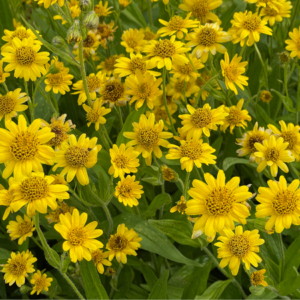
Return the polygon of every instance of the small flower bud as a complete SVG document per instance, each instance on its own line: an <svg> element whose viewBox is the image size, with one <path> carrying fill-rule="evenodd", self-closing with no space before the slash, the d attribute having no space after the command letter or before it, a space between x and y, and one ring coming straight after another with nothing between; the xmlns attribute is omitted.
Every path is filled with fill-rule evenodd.
<svg viewBox="0 0 300 300"><path fill-rule="evenodd" d="M95 29L98 27L99 23L99 18L95 11L90 11L86 16L84 20L84 26L88 29L90 30Z"/></svg>
<svg viewBox="0 0 300 300"><path fill-rule="evenodd" d="M109 269L108 267L104 274L107 276L113 276L115 274L115 270L113 268L109 267Z"/></svg>
<svg viewBox="0 0 300 300"><path fill-rule="evenodd" d="M280 61L283 63L286 63L290 61L290 56L288 52L285 51L279 54Z"/></svg>
<svg viewBox="0 0 300 300"><path fill-rule="evenodd" d="M25 285L22 285L20 288L21 295L22 294L27 294L30 290L31 292L31 288Z"/></svg>
<svg viewBox="0 0 300 300"><path fill-rule="evenodd" d="M87 11L91 10L91 1L89 0L80 0L79 6L80 6L81 11L85 12L89 12Z"/></svg>
<svg viewBox="0 0 300 300"><path fill-rule="evenodd" d="M160 168L160 170L163 176L163 179L166 181L173 182L177 182L179 177L177 173L172 169L165 165L162 165Z"/></svg>
<svg viewBox="0 0 300 300"><path fill-rule="evenodd" d="M269 91L262 91L260 96L260 100L264 102L269 103L272 99L273 96L272 95Z"/></svg>
<svg viewBox="0 0 300 300"><path fill-rule="evenodd" d="M73 24L69 29L67 33L67 39L68 43L73 42L79 43L80 42L82 38L82 34L81 33L79 20L75 20Z"/></svg>
<svg viewBox="0 0 300 300"><path fill-rule="evenodd" d="M52 45L56 47L57 48L65 48L66 46L65 40L61 37L59 36L55 36L52 40Z"/></svg>

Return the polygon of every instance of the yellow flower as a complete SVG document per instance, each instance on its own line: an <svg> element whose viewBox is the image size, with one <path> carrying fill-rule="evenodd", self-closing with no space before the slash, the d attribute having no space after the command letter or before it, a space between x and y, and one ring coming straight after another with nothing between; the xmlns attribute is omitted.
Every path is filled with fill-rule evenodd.
<svg viewBox="0 0 300 300"><path fill-rule="evenodd" d="M110 262L116 255L116 258L119 263L122 262L123 264L127 263L127 255L132 255L136 256L137 254L135 250L136 250L141 247L140 243L139 242L143 239L137 236L139 235L132 229L128 230L128 228L124 226L126 225L124 224L120 224L117 229L117 233L113 235L111 235L106 247L110 252L109 257Z"/></svg>
<svg viewBox="0 0 300 300"><path fill-rule="evenodd" d="M25 93L21 93L20 94L21 90L20 88L13 91L11 91L4 95L0 95L0 121L5 115L5 122L9 122L10 121L12 117L16 117L17 116L17 112L25 111L28 107L28 106L22 103L27 102L28 98Z"/></svg>
<svg viewBox="0 0 300 300"><path fill-rule="evenodd" d="M114 55L109 57L100 63L97 67L97 69L101 69L102 73L108 76L110 76L114 74L116 67L115 65L118 59L122 58L124 55L122 54L120 55Z"/></svg>
<svg viewBox="0 0 300 300"><path fill-rule="evenodd" d="M174 170L165 165L162 165L161 168L161 172L164 180L167 181L171 182L175 180L177 176L177 179L178 177L178 175L177 175L176 174Z"/></svg>
<svg viewBox="0 0 300 300"><path fill-rule="evenodd" d="M25 284L25 277L28 277L28 273L32 273L34 272L34 268L33 263L37 261L37 260L28 249L25 253L25 251L16 253L14 252L11 253L11 258L9 258L7 262L8 263L3 266L2 272L5 273L4 278L6 284L7 282L10 286L12 285L16 282L17 286L20 287Z"/></svg>
<svg viewBox="0 0 300 300"><path fill-rule="evenodd" d="M58 62L58 57L53 57L55 58L51 61L51 65L47 64L45 69L50 73L46 76L45 83L46 84L45 91L48 92L52 89L55 94L60 93L65 96L65 93L70 91L69 85L71 85L73 81L71 81L74 77L73 75L69 74L69 68L65 68L63 62ZM51 67L55 69L55 71L52 75L51 71Z"/></svg>
<svg viewBox="0 0 300 300"><path fill-rule="evenodd" d="M112 277L115 273L115 269L111 268L107 268L107 269L104 274L107 276ZM123 0L118 0L121 1Z"/></svg>
<svg viewBox="0 0 300 300"><path fill-rule="evenodd" d="M34 81L43 74L46 74L46 70L44 65L49 61L49 52L38 52L42 46L34 43L33 37L26 38L21 41L20 39L16 37L12 41L12 45L1 52L4 62L8 62L8 64L5 68L5 71L10 72L14 70L14 78L23 78L27 81L31 80Z"/></svg>
<svg viewBox="0 0 300 300"><path fill-rule="evenodd" d="M138 29L134 29L130 28L129 30L124 31L121 37L122 40L121 45L126 48L126 52L130 53L134 52L138 54L140 53L143 47L143 46L147 44L147 41L144 40L144 34L139 31Z"/></svg>
<svg viewBox="0 0 300 300"><path fill-rule="evenodd" d="M54 4L57 3L61 6L65 5L64 4L64 0L35 0L33 1L38 1L39 6L40 4L44 4L44 6L46 9L50 7L49 6Z"/></svg>
<svg viewBox="0 0 300 300"><path fill-rule="evenodd" d="M125 177L121 177L121 179L118 183L115 189L115 194L113 195L117 198L119 202L124 204L126 207L127 205L131 207L139 205L139 203L137 199L141 199L141 194L145 193L142 190L143 186L139 185L139 181L135 181L136 176L131 176L129 175L124 178Z"/></svg>
<svg viewBox="0 0 300 300"><path fill-rule="evenodd" d="M256 217L259 218L270 217L265 226L265 230L271 230L275 224L275 231L280 234L285 228L289 229L291 226L291 224L300 225L300 213L299 209L300 205L300 197L299 180L294 180L287 187L287 182L284 176L280 176L279 182L271 180L267 182L269 187L259 187L258 191L259 193L256 198L256 199L260 204L256 206Z"/></svg>
<svg viewBox="0 0 300 300"><path fill-rule="evenodd" d="M140 32L144 34L144 40L148 41L152 40L156 40L159 36L158 34L153 32L149 27L145 27L147 28L142 28L141 27Z"/></svg>
<svg viewBox="0 0 300 300"><path fill-rule="evenodd" d="M239 12L234 14L234 18L231 22L233 26L229 29L228 33L232 35L233 39L232 41L234 44L240 42L240 45L243 46L245 42L248 36L247 46L252 46L255 42L259 42L260 38L260 34L272 35L272 30L266 26L267 22L266 20L262 20L255 12L254 14L250 11L246 11L244 12Z"/></svg>
<svg viewBox="0 0 300 300"><path fill-rule="evenodd" d="M273 98L272 94L268 91L262 91L260 95L260 100L261 100L266 103L269 103L272 99Z"/></svg>
<svg viewBox="0 0 300 300"><path fill-rule="evenodd" d="M119 0L119 5L123 7L124 8L128 6L132 1L133 0Z"/></svg>
<svg viewBox="0 0 300 300"><path fill-rule="evenodd" d="M278 172L278 166L283 172L288 173L289 171L288 167L284 162L291 162L295 160L295 159L290 150L286 150L288 147L289 143L287 142L284 143L284 138L280 137L276 140L275 135L271 135L269 140L264 140L263 143L264 144L256 143L254 145L257 150L253 155L262 159L257 169L259 173L263 171L268 164L270 168L272 176L276 177Z"/></svg>
<svg viewBox="0 0 300 300"><path fill-rule="evenodd" d="M187 105L187 108L190 114L179 115L179 118L183 119L182 124L183 126L181 130L183 134L187 131L187 137L188 139L193 136L196 139L201 137L202 133L209 137L210 135L210 130L218 130L217 125L222 125L224 118L229 114L224 111L224 105L220 106L217 108L212 110L209 104L205 104L202 108L198 108L197 110L190 105Z"/></svg>
<svg viewBox="0 0 300 300"><path fill-rule="evenodd" d="M179 16L173 16L168 22L161 19L159 19L159 22L164 25L166 26L161 28L157 31L157 34L161 35L162 37L167 36L173 36L175 33L178 39L181 39L185 36L183 35L188 33L188 29L191 28L197 27L199 23L198 21L189 20L190 17L192 13L188 13L185 19Z"/></svg>
<svg viewBox="0 0 300 300"><path fill-rule="evenodd" d="M227 51L224 55L225 61L221 60L220 64L222 69L222 74L225 78L225 84L227 88L227 89L231 89L237 96L238 92L235 85L239 86L243 91L244 89L243 85L248 86L247 80L249 79L248 77L241 75L246 72L245 71L245 66L249 63L247 62L240 62L242 58L237 54L236 53L231 62L230 61Z"/></svg>
<svg viewBox="0 0 300 300"><path fill-rule="evenodd" d="M216 163L215 159L218 157L212 155L216 150L212 148L209 144L203 142L203 140L198 138L193 138L191 137L186 140L180 140L180 146L169 144L169 151L165 158L170 159L180 159L181 167L182 170L186 169L187 172L192 172L195 163L197 168L201 168L203 163L207 165Z"/></svg>
<svg viewBox="0 0 300 300"><path fill-rule="evenodd" d="M135 122L132 124L134 128L134 132L124 132L123 135L127 138L133 140L127 143L127 147L135 145L135 150L140 153L142 153L142 155L145 159L147 165L150 166L152 161L152 152L154 152L154 155L158 158L162 157L162 152L159 146L168 147L169 143L166 139L172 138L173 134L168 132L163 132L164 124L162 120L155 124L155 116L152 112L148 118L143 114L140 116L139 123Z"/></svg>
<svg viewBox="0 0 300 300"><path fill-rule="evenodd" d="M92 123L95 123L95 130L98 131L99 129L100 124L104 124L106 123L106 119L103 116L111 112L111 109L108 109L102 106L102 103L99 98L93 103L93 108L85 104L83 104L83 108L86 112L87 113L86 116L88 122L87 126L89 127Z"/></svg>
<svg viewBox="0 0 300 300"><path fill-rule="evenodd" d="M254 252L259 252L259 247L257 246L264 244L265 240L261 239L259 233L258 235L258 230L247 231L243 232L243 227L238 225L235 229L235 233L229 229L225 229L222 235L217 239L222 242L217 242L215 245L220 248L217 249L218 253L218 258L222 258L220 265L221 268L225 268L229 263L229 267L233 275L236 276L238 273L241 261L243 261L247 270L250 270L250 264L256 267L263 260Z"/></svg>
<svg viewBox="0 0 300 300"><path fill-rule="evenodd" d="M184 197L185 196L181 196L180 200L177 203L176 201L176 205L170 209L170 212L173 213L177 211L182 214L185 214L185 210L187 207L187 203Z"/></svg>
<svg viewBox="0 0 300 300"><path fill-rule="evenodd" d="M103 274L104 272L104 267L103 265L107 266L111 266L112 264L109 260L105 259L109 257L109 252L104 252L100 249L96 249L98 250L92 250L91 252L92 258L97 269L100 274Z"/></svg>
<svg viewBox="0 0 300 300"><path fill-rule="evenodd" d="M184 101L185 97L189 98L190 97L194 94L200 90L200 88L195 84L195 80L193 79L190 80L186 82L187 81L182 80L179 78L172 77L171 80L170 84L170 88L168 92L168 95L173 97L174 101L180 99Z"/></svg>
<svg viewBox="0 0 300 300"><path fill-rule="evenodd" d="M246 2L251 3L256 3L256 5L258 8L263 7L261 8L269 7L273 9L278 10L278 7L281 6L280 1L281 0L246 0Z"/></svg>
<svg viewBox="0 0 300 300"><path fill-rule="evenodd" d="M186 40L189 41L186 45L188 47L195 47L192 53L193 56L200 58L202 62L206 62L208 58L210 51L214 56L217 52L224 53L228 50L224 46L219 43L226 43L231 40L231 36L226 32L224 30L223 32L218 23L207 23L204 25L200 25L199 28L194 29L194 32L189 33L186 37Z"/></svg>
<svg viewBox="0 0 300 300"><path fill-rule="evenodd" d="M43 172L42 164L52 165L53 161L52 160L55 154L53 149L50 147L45 145L48 141L56 135L51 132L50 128L44 128L40 130L41 120L35 119L28 128L24 116L20 115L18 119L18 125L11 121L6 123L5 125L8 130L4 129L0 129L1 138L0 153L0 163L5 163L5 168L2 174L3 178L7 178L14 172L14 176L29 175L32 170L40 172Z"/></svg>
<svg viewBox="0 0 300 300"><path fill-rule="evenodd" d="M92 168L96 164L97 160L97 153L101 150L102 146L100 145L96 145L98 139L95 137L91 139L86 138L86 134L82 134L77 141L75 135L70 135L68 142L64 142L61 147L57 152L54 160L56 164L53 168L54 172L58 167L64 167L60 174L63 175L67 174L67 181L70 182L74 179L75 175L77 179L81 185L85 185L89 184L89 179L86 168Z"/></svg>
<svg viewBox="0 0 300 300"><path fill-rule="evenodd" d="M125 144L121 144L119 148L118 148L117 144L112 146L114 147L109 150L111 159L111 163L112 165L109 170L110 175L114 174L115 179L116 178L118 177L123 178L125 174L134 173L135 173L139 170L136 168L140 166L138 157L139 153L135 151L134 151L133 147L125 148Z"/></svg>
<svg viewBox="0 0 300 300"><path fill-rule="evenodd" d="M266 271L265 269L261 269L263 270L255 271L251 274L250 280L251 278L251 283L255 286L259 285L266 286L269 284L264 280L264 276L263 275Z"/></svg>
<svg viewBox="0 0 300 300"><path fill-rule="evenodd" d="M22 244L27 238L32 236L35 229L33 222L27 215L24 215L24 219L20 216L19 215L16 217L16 221L10 221L8 225L6 227L9 234L12 240L18 239L18 245L22 245Z"/></svg>
<svg viewBox="0 0 300 300"><path fill-rule="evenodd" d="M289 45L284 48L289 51L291 51L290 55L292 58L297 56L299 60L300 58L300 28L299 26L299 30L295 28L294 27L293 32L289 32L289 35L291 39L286 40L285 43Z"/></svg>
<svg viewBox="0 0 300 300"><path fill-rule="evenodd" d="M95 34L93 31L89 31L86 38L83 41L83 48L86 53L93 55L95 54L100 44L99 35ZM74 47L74 49L76 49L78 48L78 44L77 43Z"/></svg>
<svg viewBox="0 0 300 300"><path fill-rule="evenodd" d="M183 55L182 54L190 50L189 48L185 48L183 43L175 40L175 36L171 36L170 40L166 39L157 41L155 40L151 40L149 45L144 46L143 52L148 53L147 57L148 57L151 63L153 63L159 70L165 66L167 70L171 70L172 66L172 61L178 63L176 64L180 64L189 63L188 58Z"/></svg>
<svg viewBox="0 0 300 300"><path fill-rule="evenodd" d="M33 295L31 294L37 293L38 296L43 290L46 292L48 291L50 286L51 286L51 282L54 280L51 278L47 278L47 274L42 274L38 269L37 272L33 274L33 275L30 281L31 284L34 285L32 290L30 294Z"/></svg>
<svg viewBox="0 0 300 300"><path fill-rule="evenodd" d="M165 121L164 122L164 130L168 130L168 128L170 128L170 121L166 110L164 106L155 106L153 112L155 116L155 121L158 122L161 120ZM172 116L175 112L174 110L170 110L169 108L170 116L171 114L171 119L174 124L176 123L176 121ZM146 114L147 118L152 113L151 111L147 111ZM169 126L167 126L168 124Z"/></svg>
<svg viewBox="0 0 300 300"><path fill-rule="evenodd" d="M203 24L208 23L208 21L212 21L216 22L220 19L214 14L210 11L218 7L222 4L222 0L183 0L184 3L179 5L179 8L185 11L188 11L192 12L192 17L196 18L198 20Z"/></svg>
<svg viewBox="0 0 300 300"><path fill-rule="evenodd" d="M60 218L59 217L61 214L72 213L75 208L76 207L69 207L66 203L62 202L63 203L58 204L58 206L56 210L49 212L49 214L45 216L49 224L56 222L56 223L60 222Z"/></svg>
<svg viewBox="0 0 300 300"><path fill-rule="evenodd" d="M5 79L11 75L9 73L5 73L3 70L3 60L0 60L0 83L3 83L7 80Z"/></svg>
<svg viewBox="0 0 300 300"><path fill-rule="evenodd" d="M12 207L12 203L14 195L14 190L13 192L12 185L13 179L11 176L8 181L9 183L9 189L7 190L2 186L1 185L0 196L0 205L6 206L7 207L3 215L3 220L6 220L10 213L13 213L14 211Z"/></svg>
<svg viewBox="0 0 300 300"><path fill-rule="evenodd" d="M98 3L98 4L94 6L94 10L99 17L104 17L109 15L113 12L109 10L112 8L114 7L108 7L108 1L105 2L103 6L103 4L102 0Z"/></svg>
<svg viewBox="0 0 300 300"><path fill-rule="evenodd" d="M104 22L97 27L97 34L98 34L100 39L101 45L103 48L107 49L107 42L109 41L113 41L114 39L114 32L116 31L117 27L114 28L114 21L112 21L108 24L107 24Z"/></svg>
<svg viewBox="0 0 300 300"><path fill-rule="evenodd" d="M22 23L18 21L14 18L13 19L13 24L15 29L17 29L17 28L22 26Z"/></svg>
<svg viewBox="0 0 300 300"><path fill-rule="evenodd" d="M85 226L88 216L85 212L79 215L79 211L75 208L71 216L71 213L61 214L60 217L60 223L55 225L54 226L55 230L59 232L66 241L62 245L64 251L70 251L70 258L72 262L82 261L83 258L89 261L93 258L89 250L95 250L103 247L103 244L99 241L95 239L103 234L103 231L100 229L95 229L99 222L94 221L86 225Z"/></svg>
<svg viewBox="0 0 300 300"><path fill-rule="evenodd" d="M255 146L256 143L262 144L264 140L268 140L273 132L269 129L265 130L262 126L258 128L258 123L256 122L254 126L252 131L249 131L243 134L242 138L235 139L237 140L237 145L243 146L242 147L242 148L237 150L238 156L241 157L245 156L250 153L250 160L251 164L254 161L258 163L262 160L260 158L255 156L255 152L257 152L257 150Z"/></svg>
<svg viewBox="0 0 300 300"><path fill-rule="evenodd" d="M246 224L246 219L250 214L244 202L253 195L249 190L248 186L239 186L240 181L240 177L234 177L225 184L225 173L221 170L219 170L216 180L211 174L207 173L204 176L206 183L199 180L193 180L193 187L188 192L192 199L187 202L187 208L185 212L188 215L201 215L200 219L195 222L194 231L202 230L209 237L213 240L217 232L221 233L225 228L230 229L234 229L234 221L242 224Z"/></svg>

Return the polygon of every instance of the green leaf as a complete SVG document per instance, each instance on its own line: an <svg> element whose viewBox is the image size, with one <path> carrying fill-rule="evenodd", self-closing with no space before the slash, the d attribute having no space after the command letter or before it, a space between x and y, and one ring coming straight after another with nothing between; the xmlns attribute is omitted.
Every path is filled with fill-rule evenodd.
<svg viewBox="0 0 300 300"><path fill-rule="evenodd" d="M165 270L164 272L154 286L148 298L149 299L167 299L166 295L167 291L167 283L169 275L169 270Z"/></svg>
<svg viewBox="0 0 300 300"><path fill-rule="evenodd" d="M225 171L229 169L232 165L240 164L244 164L249 166L256 169L257 165L256 163L251 163L250 165L249 159L246 159L234 157L227 157L223 162L223 170Z"/></svg>
<svg viewBox="0 0 300 300"><path fill-rule="evenodd" d="M294 272L294 268L298 269L298 268L300 264L300 236L293 241L293 242L285 252L285 267L283 275L283 279L287 279L291 277L295 274Z"/></svg>
<svg viewBox="0 0 300 300"><path fill-rule="evenodd" d="M258 104L257 103L255 107L256 111L256 115L258 123L262 126L266 128L268 124L271 124L275 126L276 127L278 127L278 124L274 121L269 116L263 108Z"/></svg>
<svg viewBox="0 0 300 300"><path fill-rule="evenodd" d="M172 200L169 194L165 193L161 193L163 194L160 194L153 199L147 210L144 214L146 218L147 217L151 217L154 216L157 210L163 206L172 202Z"/></svg>
<svg viewBox="0 0 300 300"><path fill-rule="evenodd" d="M249 289L252 294L257 295L262 295L264 293L265 289L265 287L261 286L251 286Z"/></svg>
<svg viewBox="0 0 300 300"><path fill-rule="evenodd" d="M59 284L58 283L57 279L49 272L46 272L46 273L49 279L50 277L54 280L51 283L51 287L50 285L48 292L50 300L51 299L52 299L57 295L61 294L62 290Z"/></svg>
<svg viewBox="0 0 300 300"><path fill-rule="evenodd" d="M273 291L265 289L263 293L261 295L257 295L251 294L246 298L248 299L273 299L278 297L278 294Z"/></svg>
<svg viewBox="0 0 300 300"><path fill-rule="evenodd" d="M150 289L151 291L152 289L158 280L158 279L153 269L148 265L141 259L140 260L140 264L142 271L142 273Z"/></svg>
<svg viewBox="0 0 300 300"><path fill-rule="evenodd" d="M274 92L279 96L283 103L286 109L290 112L296 113L296 111L293 107L293 102L289 97L285 96L284 96L280 93L277 91L273 89L270 90L273 92Z"/></svg>
<svg viewBox="0 0 300 300"><path fill-rule="evenodd" d="M225 281L217 281L215 282L211 285L208 288L201 296L196 296L195 299L219 299L221 295L225 289L232 280L233 279L229 279Z"/></svg>
<svg viewBox="0 0 300 300"><path fill-rule="evenodd" d="M117 278L117 283L116 281L117 288L116 292L114 294L114 299L123 299L128 298L127 295L127 294L129 291L135 274L134 273L132 268L127 264L125 265L124 265L121 271L119 276Z"/></svg>
<svg viewBox="0 0 300 300"><path fill-rule="evenodd" d="M288 295L292 293L300 287L300 276L294 276L280 282L276 287L280 295L284 296Z"/></svg>
<svg viewBox="0 0 300 300"><path fill-rule="evenodd" d="M47 251L44 251L45 257L49 264L53 267L59 269L60 263L60 258L58 253L54 250L48 246L47 249Z"/></svg>
<svg viewBox="0 0 300 300"><path fill-rule="evenodd" d="M80 266L81 274L84 284L87 299L109 299L109 298L100 280L98 273L94 264L93 260L89 261L84 260L80 262Z"/></svg>
<svg viewBox="0 0 300 300"><path fill-rule="evenodd" d="M0 273L0 297L3 299L7 299L6 289L5 284L5 282L3 278L4 274Z"/></svg>
<svg viewBox="0 0 300 300"><path fill-rule="evenodd" d="M145 177L147 178L142 178L141 180L149 183L154 186L158 186L162 185L163 182L157 178L155 177Z"/></svg>
<svg viewBox="0 0 300 300"><path fill-rule="evenodd" d="M137 4L133 2L131 2L131 4L126 8L127 9L122 11L122 15L124 15L133 22L137 23L140 26L138 27L143 27L143 28L148 26Z"/></svg>

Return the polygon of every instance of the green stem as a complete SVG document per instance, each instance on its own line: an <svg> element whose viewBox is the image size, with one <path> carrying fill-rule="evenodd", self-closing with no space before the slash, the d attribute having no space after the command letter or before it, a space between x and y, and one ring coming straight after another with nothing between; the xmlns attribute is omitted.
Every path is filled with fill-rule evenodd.
<svg viewBox="0 0 300 300"><path fill-rule="evenodd" d="M104 147L108 152L110 148L110 147L106 139L102 129L102 126L99 126L99 132L103 145L104 143Z"/></svg>
<svg viewBox="0 0 300 300"><path fill-rule="evenodd" d="M78 290L74 283L73 282L67 275L66 273L60 272L61 274L64 278L69 284L72 288L78 297L80 299L86 300L85 299Z"/></svg>
<svg viewBox="0 0 300 300"><path fill-rule="evenodd" d="M285 253L284 246L282 238L282 234L280 232L278 235L280 244L281 256L281 270L279 270L279 282L281 282L282 277L283 277L285 265Z"/></svg>
<svg viewBox="0 0 300 300"><path fill-rule="evenodd" d="M73 21L73 20L72 16L71 18L67 15L66 14L63 10L59 5L60 4L55 3L55 6L54 6L58 14L70 25L72 25ZM69 8L68 4L67 7Z"/></svg>
<svg viewBox="0 0 300 300"><path fill-rule="evenodd" d="M148 0L148 8L149 12L148 10L149 15L149 19L151 30L153 27L153 22L152 13L151 0Z"/></svg>
<svg viewBox="0 0 300 300"><path fill-rule="evenodd" d="M32 102L34 106L36 93L37 92L38 88L39 87L41 83L45 78L48 74L47 72L45 75L41 77L39 81L35 84L35 88L33 92L32 98Z"/></svg>
<svg viewBox="0 0 300 300"><path fill-rule="evenodd" d="M7 86L5 82L2 83L2 84L4 88L6 93L10 92L9 91Z"/></svg>
<svg viewBox="0 0 300 300"><path fill-rule="evenodd" d="M286 96L289 98L288 88L288 84L287 71L288 65L289 64L285 63L284 68L284 83Z"/></svg>
<svg viewBox="0 0 300 300"><path fill-rule="evenodd" d="M111 146L113 146L113 144L108 134L104 124L103 125L103 131L106 138L110 145Z"/></svg>
<svg viewBox="0 0 300 300"><path fill-rule="evenodd" d="M218 171L220 171L220 167L219 169L218 166L215 164L213 164L213 167Z"/></svg>
<svg viewBox="0 0 300 300"><path fill-rule="evenodd" d="M34 107L29 94L27 82L24 78L24 85L26 94L28 97L28 105L30 114L31 122L35 121L34 120Z"/></svg>
<svg viewBox="0 0 300 300"><path fill-rule="evenodd" d="M43 248L40 244L33 235L31 238L38 247L43 250Z"/></svg>
<svg viewBox="0 0 300 300"><path fill-rule="evenodd" d="M298 171L293 164L294 163L290 163L289 166L293 172L297 177L300 181L299 172Z"/></svg>
<svg viewBox="0 0 300 300"><path fill-rule="evenodd" d="M218 83L226 99L227 105L229 107L233 106L232 105L232 103L228 95L224 89L220 81L218 79ZM228 93L228 90L227 91Z"/></svg>
<svg viewBox="0 0 300 300"><path fill-rule="evenodd" d="M184 191L184 185L183 181L179 178L178 177L178 182L179 182L181 186L183 191Z"/></svg>
<svg viewBox="0 0 300 300"><path fill-rule="evenodd" d="M248 37L247 37L241 50L239 56L242 57L243 57L243 54L245 50L247 45Z"/></svg>
<svg viewBox="0 0 300 300"><path fill-rule="evenodd" d="M116 108L119 116L120 124L121 122L121 126L122 128L124 124L123 121L122 114L120 106L119 106L117 107Z"/></svg>
<svg viewBox="0 0 300 300"><path fill-rule="evenodd" d="M63 7L65 8L65 12L66 12L71 21L72 22L73 22L73 18L71 13L69 5L67 0L64 0L64 5Z"/></svg>
<svg viewBox="0 0 300 300"><path fill-rule="evenodd" d="M46 99L48 103L51 107L51 108L57 117L59 114L59 113L53 104L52 100L51 99L51 92L49 92L48 95L47 99Z"/></svg>
<svg viewBox="0 0 300 300"><path fill-rule="evenodd" d="M194 168L196 171L198 177L200 181L203 181L203 177L201 176L197 166L194 167Z"/></svg>
<svg viewBox="0 0 300 300"><path fill-rule="evenodd" d="M184 195L186 202L187 200L189 186L189 182L190 172L187 172L184 186Z"/></svg>
<svg viewBox="0 0 300 300"><path fill-rule="evenodd" d="M261 63L264 73L265 77L266 85L267 90L269 90L268 83L268 75L266 67L264 63L260 52L258 48L256 43L254 41L254 46L257 54Z"/></svg>

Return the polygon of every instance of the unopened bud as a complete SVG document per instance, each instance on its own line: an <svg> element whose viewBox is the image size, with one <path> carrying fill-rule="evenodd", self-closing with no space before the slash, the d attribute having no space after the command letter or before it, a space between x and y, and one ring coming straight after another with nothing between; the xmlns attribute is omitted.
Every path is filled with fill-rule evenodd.
<svg viewBox="0 0 300 300"><path fill-rule="evenodd" d="M79 20L75 20L73 24L69 29L67 33L67 39L68 43L73 42L79 43L82 39L82 35L81 33Z"/></svg>
<svg viewBox="0 0 300 300"><path fill-rule="evenodd" d="M55 36L52 40L52 45L56 47L57 48L65 48L66 46L65 40L61 37L59 36Z"/></svg>
<svg viewBox="0 0 300 300"><path fill-rule="evenodd" d="M23 294L27 294L31 289L31 288L25 285L22 285L20 288L20 292Z"/></svg>
<svg viewBox="0 0 300 300"><path fill-rule="evenodd" d="M99 18L95 11L90 11L86 16L84 20L84 26L88 29L90 30L95 29L98 27L99 23Z"/></svg>
<svg viewBox="0 0 300 300"><path fill-rule="evenodd" d="M177 182L179 178L178 174L172 169L165 165L162 165L160 168L160 170L163 176L163 179L166 181L173 182Z"/></svg>
<svg viewBox="0 0 300 300"><path fill-rule="evenodd" d="M280 61L283 63L286 63L290 61L290 56L288 52L285 51L279 54Z"/></svg>
<svg viewBox="0 0 300 300"><path fill-rule="evenodd" d="M91 10L91 1L89 0L80 0L79 6L80 6L81 11L85 12L89 12L87 11Z"/></svg>

